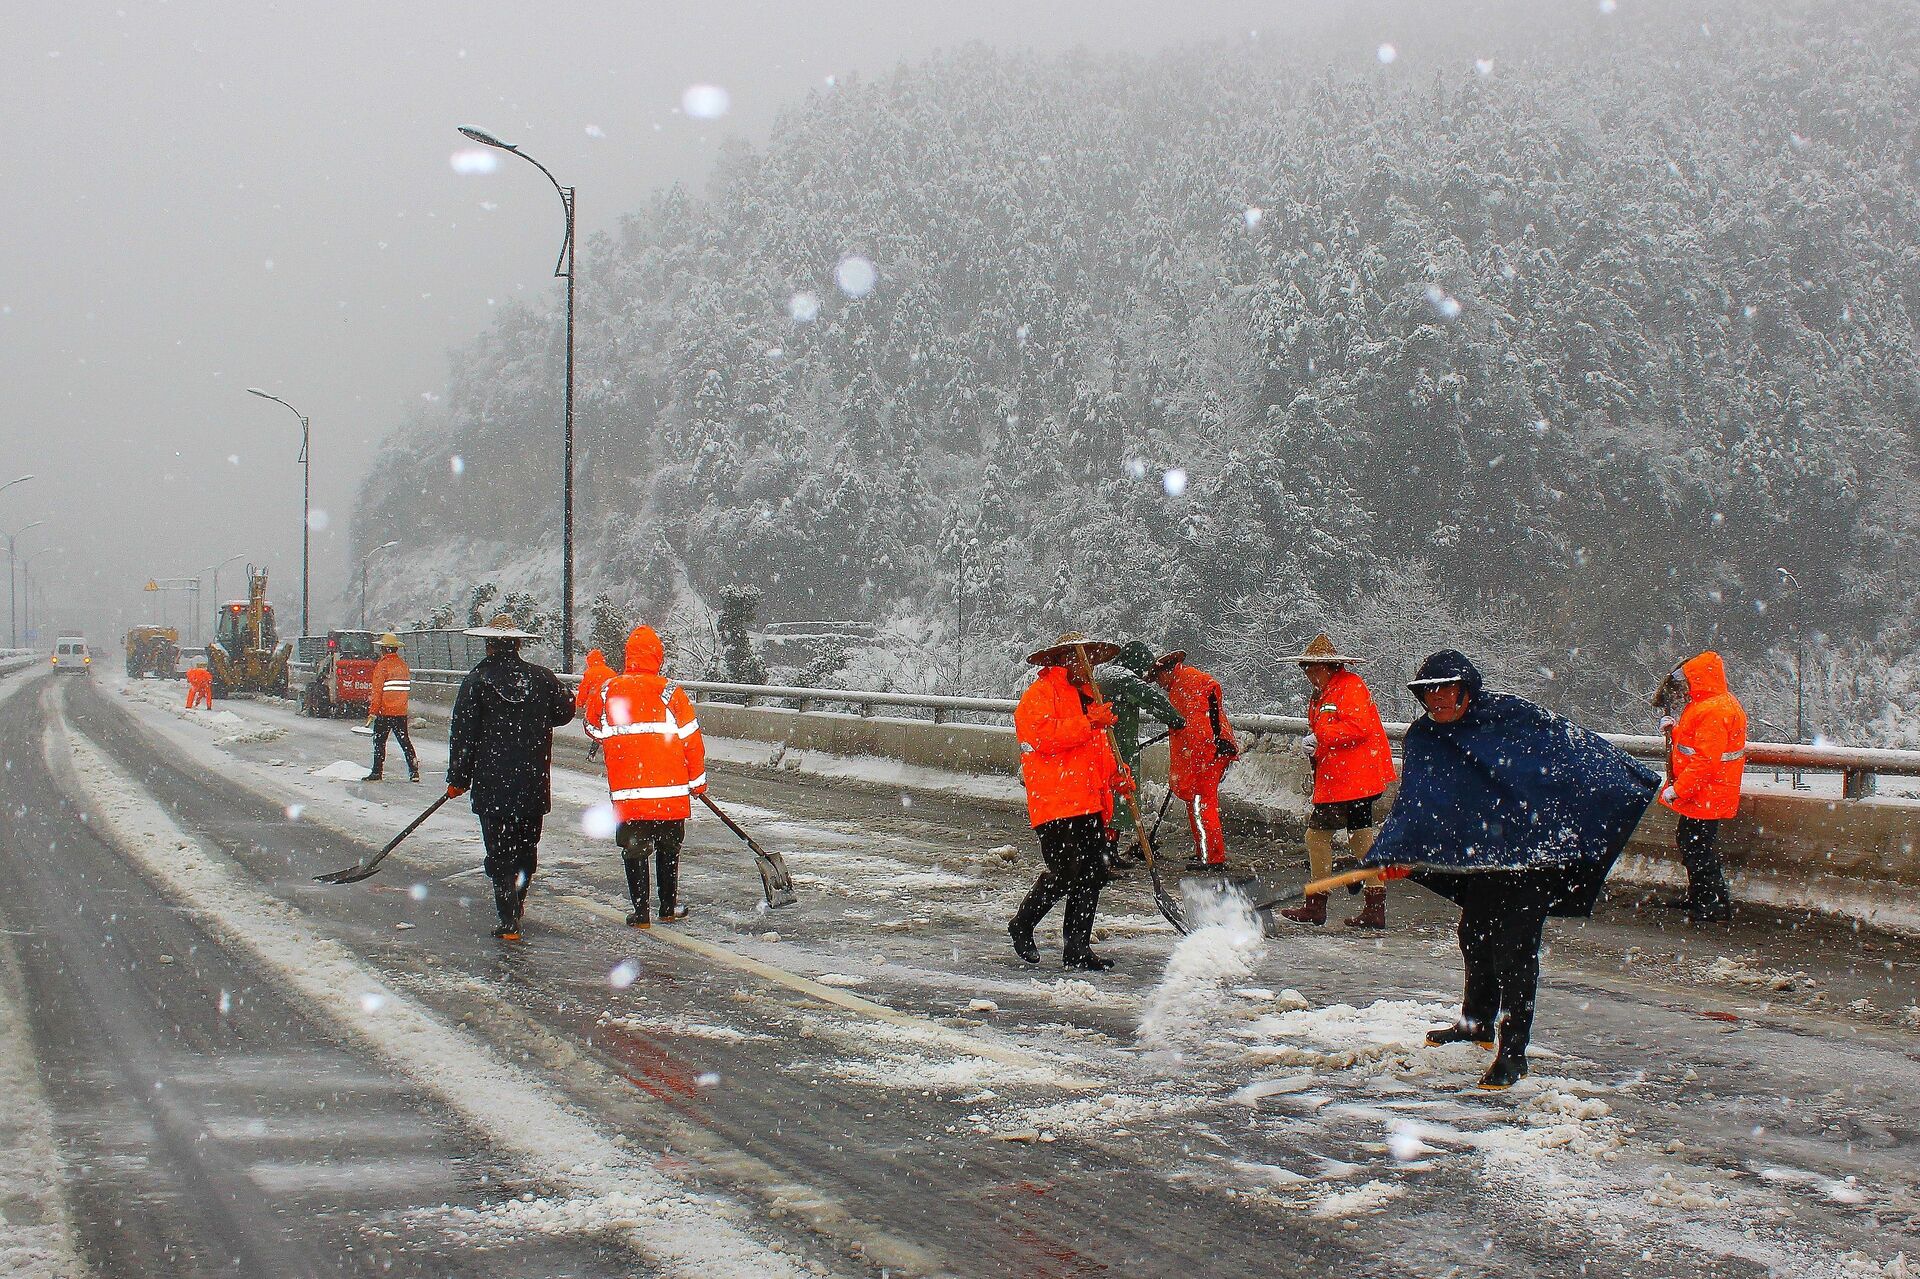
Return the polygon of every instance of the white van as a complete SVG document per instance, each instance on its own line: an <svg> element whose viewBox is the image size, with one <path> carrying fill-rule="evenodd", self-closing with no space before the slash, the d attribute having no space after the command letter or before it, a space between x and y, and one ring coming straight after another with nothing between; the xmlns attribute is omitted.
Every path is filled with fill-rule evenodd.
<svg viewBox="0 0 1920 1279"><path fill-rule="evenodd" d="M55 643L52 661L55 671L66 673L91 674L91 656L84 638L80 636L68 634L59 636Z"/></svg>

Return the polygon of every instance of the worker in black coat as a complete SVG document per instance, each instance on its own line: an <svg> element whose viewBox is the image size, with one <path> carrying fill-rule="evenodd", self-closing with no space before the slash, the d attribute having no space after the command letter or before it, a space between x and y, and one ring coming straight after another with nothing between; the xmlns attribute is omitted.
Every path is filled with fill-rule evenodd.
<svg viewBox="0 0 1920 1279"><path fill-rule="evenodd" d="M493 936L518 941L526 894L537 865L537 852L545 815L551 808L550 772L553 729L569 722L575 714L574 701L551 670L522 660L519 644L536 636L519 628L510 615L500 614L487 625L468 629L465 634L487 638L487 655L463 681L452 712L447 794L452 798L470 792L485 844L485 869L492 882L499 921Z"/></svg>

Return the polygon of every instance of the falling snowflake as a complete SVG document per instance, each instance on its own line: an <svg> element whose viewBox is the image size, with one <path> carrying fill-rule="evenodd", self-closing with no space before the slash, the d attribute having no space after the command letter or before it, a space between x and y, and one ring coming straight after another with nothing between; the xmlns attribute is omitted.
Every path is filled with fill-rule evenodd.
<svg viewBox="0 0 1920 1279"><path fill-rule="evenodd" d="M1147 464L1143 458L1132 458L1127 461L1126 466L1127 473L1136 480L1145 479L1148 469Z"/></svg>
<svg viewBox="0 0 1920 1279"><path fill-rule="evenodd" d="M640 972L640 965L632 959L625 959L615 965L608 975L608 982L614 989L626 989L636 981Z"/></svg>
<svg viewBox="0 0 1920 1279"><path fill-rule="evenodd" d="M1378 46L1376 53L1377 58L1383 65L1395 62L1398 55L1396 47L1390 43L1383 43Z"/></svg>
<svg viewBox="0 0 1920 1279"><path fill-rule="evenodd" d="M1483 77L1490 76L1495 68L1495 62L1490 59L1477 59L1474 65L1476 73Z"/></svg>
<svg viewBox="0 0 1920 1279"><path fill-rule="evenodd" d="M497 170L499 163L498 157L490 148L472 147L454 151L450 157L450 165L456 173L465 176L490 174Z"/></svg>
<svg viewBox="0 0 1920 1279"><path fill-rule="evenodd" d="M584 130L585 134L590 138L597 139L604 139L606 135L603 129L596 125L587 125Z"/></svg>
<svg viewBox="0 0 1920 1279"><path fill-rule="evenodd" d="M847 255L837 265L835 271L835 282L842 292L853 298L863 297L873 289L877 281L877 270L870 261L860 255Z"/></svg>
<svg viewBox="0 0 1920 1279"><path fill-rule="evenodd" d="M611 802L602 801L587 808L581 816L581 829L591 840L611 840L617 831L619 820Z"/></svg>
<svg viewBox="0 0 1920 1279"><path fill-rule="evenodd" d="M1442 319L1451 320L1458 318L1462 310L1460 302L1437 285L1429 285L1425 290L1425 298L1436 314Z"/></svg>
<svg viewBox="0 0 1920 1279"><path fill-rule="evenodd" d="M1185 469L1176 467L1165 471L1162 478L1163 489L1171 497L1178 498L1183 496L1188 489L1189 481L1188 473Z"/></svg>
<svg viewBox="0 0 1920 1279"><path fill-rule="evenodd" d="M1253 230L1258 228L1264 217L1264 212L1260 207L1250 206L1243 211L1242 218L1247 229Z"/></svg>
<svg viewBox="0 0 1920 1279"><path fill-rule="evenodd" d="M417 902L426 900L429 894L429 887L424 882L415 882L408 890L408 895L412 900Z"/></svg>
<svg viewBox="0 0 1920 1279"><path fill-rule="evenodd" d="M727 114L730 108L730 95L724 88L709 84L696 84L688 87L682 95L681 106L686 115L698 119L717 119Z"/></svg>
<svg viewBox="0 0 1920 1279"><path fill-rule="evenodd" d="M788 310L792 319L799 323L810 323L818 316L821 304L818 296L811 292L803 291L791 295L788 304Z"/></svg>
<svg viewBox="0 0 1920 1279"><path fill-rule="evenodd" d="M450 470L453 475L458 476L463 475L466 465L462 456L458 455L453 455L450 459Z"/></svg>
<svg viewBox="0 0 1920 1279"><path fill-rule="evenodd" d="M383 1008L387 1001L385 996L377 992L368 992L360 995L359 1002L364 1012L371 1014L377 1012Z"/></svg>
<svg viewBox="0 0 1920 1279"><path fill-rule="evenodd" d="M326 530L330 524L330 514L322 508L311 511L307 518L308 527L313 531L318 532Z"/></svg>

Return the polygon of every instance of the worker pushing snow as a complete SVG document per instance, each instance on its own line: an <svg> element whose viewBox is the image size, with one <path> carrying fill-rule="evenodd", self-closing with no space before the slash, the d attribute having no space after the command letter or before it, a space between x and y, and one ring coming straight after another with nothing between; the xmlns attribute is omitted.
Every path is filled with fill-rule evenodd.
<svg viewBox="0 0 1920 1279"><path fill-rule="evenodd" d="M1409 687L1427 711L1406 732L1401 788L1391 812L1362 864L1376 877L1411 879L1461 906L1458 940L1466 972L1460 1019L1427 1035L1428 1045L1470 1041L1499 1049L1480 1086L1506 1089L1528 1073L1526 1054L1534 1015L1543 929L1548 916L1590 917L1613 864L1654 796L1657 776L1598 735L1518 696L1483 690L1481 674L1464 655L1448 649L1427 657ZM1323 891L1344 877L1310 886Z"/></svg>
<svg viewBox="0 0 1920 1279"><path fill-rule="evenodd" d="M186 709L191 710L197 707L211 710L212 700L212 679L211 672L204 664L187 669L185 679L187 688Z"/></svg>
<svg viewBox="0 0 1920 1279"><path fill-rule="evenodd" d="M635 626L626 643L624 673L597 682L584 701L585 731L604 748L609 794L618 824L614 835L623 857L632 910L625 922L636 929L651 927L648 862L653 858L661 921L684 919L688 910L678 899L679 859L692 796L704 795L707 785L704 744L693 704L683 687L663 676L664 646L651 626Z"/></svg>
<svg viewBox="0 0 1920 1279"><path fill-rule="evenodd" d="M521 659L520 643L539 637L519 628L511 616L503 613L464 634L487 639L487 655L462 682L452 713L449 741L448 797L472 793L472 808L479 820L486 850L484 866L492 883L499 921L493 936L505 940L519 940L526 898L537 864L544 817L551 809L551 758L553 729L570 721L575 713L572 699L551 670Z"/></svg>
<svg viewBox="0 0 1920 1279"><path fill-rule="evenodd" d="M1137 640L1125 643L1097 681L1102 697L1114 710L1116 717L1114 732L1121 764L1137 777L1137 762L1145 746L1141 737L1144 719L1153 719L1167 729L1155 737L1167 737L1183 728L1186 722L1163 689L1149 679L1156 659L1152 648ZM1131 808L1119 804L1113 814L1116 860L1135 844Z"/></svg>
<svg viewBox="0 0 1920 1279"><path fill-rule="evenodd" d="M1216 678L1186 663L1186 651L1175 650L1160 657L1151 668L1151 676L1165 691L1184 724L1170 738L1170 781L1172 793L1186 805L1194 846L1192 865L1197 869L1222 867L1226 860L1218 792L1226 772L1241 751L1223 707L1221 686Z"/></svg>

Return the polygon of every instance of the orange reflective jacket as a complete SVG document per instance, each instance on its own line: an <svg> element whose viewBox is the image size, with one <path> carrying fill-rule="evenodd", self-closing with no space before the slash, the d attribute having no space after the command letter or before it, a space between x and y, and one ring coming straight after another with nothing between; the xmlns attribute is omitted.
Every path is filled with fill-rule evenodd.
<svg viewBox="0 0 1920 1279"><path fill-rule="evenodd" d="M398 654L390 652L380 657L373 667L369 680L370 698L369 710L371 715L405 717L409 711L410 669Z"/></svg>
<svg viewBox="0 0 1920 1279"><path fill-rule="evenodd" d="M1104 732L1094 728L1088 718L1081 692L1072 684L1064 667L1046 666L1021 697L1014 713L1014 725L1021 753L1021 775L1027 791L1030 825L1037 827L1049 821L1095 813L1110 814L1112 806L1112 789L1119 769Z"/></svg>
<svg viewBox="0 0 1920 1279"><path fill-rule="evenodd" d="M584 713L591 695L602 684L614 677L615 673L605 660L603 651L597 648L588 651L575 696L576 710Z"/></svg>
<svg viewBox="0 0 1920 1279"><path fill-rule="evenodd" d="M1390 745L1380 716L1365 681L1353 671L1342 669L1335 672L1323 690L1312 697L1307 716L1315 741L1313 803L1334 803L1379 796L1396 777Z"/></svg>
<svg viewBox="0 0 1920 1279"><path fill-rule="evenodd" d="M1161 680L1177 712L1184 718L1184 727L1170 737L1170 786L1176 797L1186 800L1216 785L1231 760L1220 756L1209 707L1221 702L1221 686L1215 678L1182 662L1172 667ZM1219 714L1221 735L1238 745L1222 704Z"/></svg>
<svg viewBox="0 0 1920 1279"><path fill-rule="evenodd" d="M1705 820L1733 818L1738 808L1744 764L1747 727L1743 707L1728 689L1724 663L1716 652L1705 651L1682 664L1681 671L1687 682L1690 700L1673 727L1669 761L1671 801L1663 790L1660 802L1682 816Z"/></svg>
<svg viewBox="0 0 1920 1279"><path fill-rule="evenodd" d="M683 820L691 815L690 796L705 791L704 746L692 702L684 690L658 674L663 661L663 646L652 628L637 626L627 642L625 672L600 683L589 693L586 708L587 733L603 743L610 797L618 820Z"/></svg>

